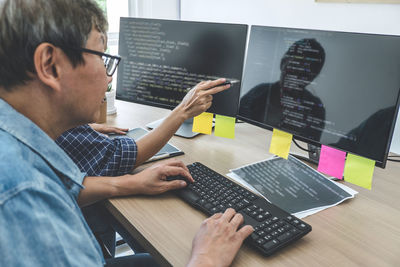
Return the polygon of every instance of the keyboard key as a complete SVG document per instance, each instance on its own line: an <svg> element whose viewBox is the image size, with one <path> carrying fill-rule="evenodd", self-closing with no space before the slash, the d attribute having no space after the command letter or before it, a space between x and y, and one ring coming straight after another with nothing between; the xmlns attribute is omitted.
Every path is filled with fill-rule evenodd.
<svg viewBox="0 0 400 267"><path fill-rule="evenodd" d="M308 227L303 223L302 223L298 225L297 224L297 228L301 230L304 230Z"/></svg>
<svg viewBox="0 0 400 267"><path fill-rule="evenodd" d="M205 209L210 210L213 208L213 205L209 203L208 202L205 206L204 204Z"/></svg>
<svg viewBox="0 0 400 267"><path fill-rule="evenodd" d="M250 237L251 239L256 240L260 237L255 233L253 232Z"/></svg>
<svg viewBox="0 0 400 267"><path fill-rule="evenodd" d="M266 242L265 239L261 238L260 238L256 240L256 242L258 245L262 245Z"/></svg>
<svg viewBox="0 0 400 267"><path fill-rule="evenodd" d="M210 210L212 214L214 214L220 212L220 209L216 208L218 207L214 207Z"/></svg>
<svg viewBox="0 0 400 267"><path fill-rule="evenodd" d="M207 203L209 203L204 199L200 199L196 202L200 205L203 206Z"/></svg>
<svg viewBox="0 0 400 267"><path fill-rule="evenodd" d="M254 218L259 222L261 222L265 220L265 216L261 214L259 214Z"/></svg>
<svg viewBox="0 0 400 267"><path fill-rule="evenodd" d="M269 241L273 239L273 237L271 235L267 234L267 235L263 237L266 241Z"/></svg>
<svg viewBox="0 0 400 267"><path fill-rule="evenodd" d="M291 238L292 236L293 235L289 232L286 232L276 238L281 242L283 242Z"/></svg>
<svg viewBox="0 0 400 267"><path fill-rule="evenodd" d="M261 238L262 237L267 234L262 230L261 230L257 232L257 236L258 234Z"/></svg>
<svg viewBox="0 0 400 267"><path fill-rule="evenodd" d="M279 243L279 241L275 239L273 240L272 240L264 244L263 247L264 249L268 250L278 245Z"/></svg>

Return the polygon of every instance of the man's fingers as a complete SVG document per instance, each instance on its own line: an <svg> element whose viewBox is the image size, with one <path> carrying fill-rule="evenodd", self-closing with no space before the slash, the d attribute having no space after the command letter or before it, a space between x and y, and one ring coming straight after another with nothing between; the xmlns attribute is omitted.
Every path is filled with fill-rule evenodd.
<svg viewBox="0 0 400 267"><path fill-rule="evenodd" d="M181 180L175 180L173 181L165 182L166 184L166 191L168 191L182 188L186 186L188 184L185 181Z"/></svg>
<svg viewBox="0 0 400 267"><path fill-rule="evenodd" d="M171 166L175 166L182 167L184 169L188 172L189 172L189 170L185 164L181 161L179 160L173 159L171 160L166 162L167 165Z"/></svg>
<svg viewBox="0 0 400 267"><path fill-rule="evenodd" d="M120 128L116 127L117 130L124 132L128 132L130 130L127 128Z"/></svg>
<svg viewBox="0 0 400 267"><path fill-rule="evenodd" d="M124 135L126 135L127 131L121 130L115 130L114 133Z"/></svg>
<svg viewBox="0 0 400 267"><path fill-rule="evenodd" d="M231 223L235 228L236 229L242 224L244 220L242 215L240 213L236 213L233 217L231 221L230 221Z"/></svg>
<svg viewBox="0 0 400 267"><path fill-rule="evenodd" d="M242 240L246 239L248 236L254 232L254 228L253 227L249 225L246 225L244 226L237 232L240 236Z"/></svg>
<svg viewBox="0 0 400 267"><path fill-rule="evenodd" d="M216 219L216 220L222 217L223 214L221 213L216 213L209 218L211 219Z"/></svg>
<svg viewBox="0 0 400 267"><path fill-rule="evenodd" d="M230 88L231 84L227 84L223 85L226 81L225 77L220 79L206 82L202 84L198 84L198 89L202 91L204 93L208 95L216 94L217 93L227 89Z"/></svg>
<svg viewBox="0 0 400 267"><path fill-rule="evenodd" d="M211 88L203 92L206 94L215 94L228 89L232 86L229 84L226 85L214 87L211 87Z"/></svg>
<svg viewBox="0 0 400 267"><path fill-rule="evenodd" d="M236 213L234 209L230 208L228 208L223 214L221 219L227 222L230 222L233 217L235 214Z"/></svg>
<svg viewBox="0 0 400 267"><path fill-rule="evenodd" d="M211 82L211 80L203 82L201 82L196 86L201 90L206 90L212 87L218 86L219 85L227 81L226 80L225 78L219 78L221 79L213 80Z"/></svg>
<svg viewBox="0 0 400 267"><path fill-rule="evenodd" d="M103 129L103 132L106 133L113 133L117 134L126 135L126 131L127 132L130 130L125 128L111 127L107 127Z"/></svg>
<svg viewBox="0 0 400 267"><path fill-rule="evenodd" d="M211 92L216 91L214 93L224 90L230 87L230 84L226 85L222 85L226 82L226 79L225 78L221 78L219 79L202 83L199 83L197 86L199 90L203 90L208 92L209 93L214 94ZM221 88L218 90L213 90L217 88Z"/></svg>
<svg viewBox="0 0 400 267"><path fill-rule="evenodd" d="M177 166L168 166L168 165L163 167L162 174L166 176L175 176L180 175L187 179L190 182L194 182L194 180L192 176L191 176L189 172L181 167Z"/></svg>

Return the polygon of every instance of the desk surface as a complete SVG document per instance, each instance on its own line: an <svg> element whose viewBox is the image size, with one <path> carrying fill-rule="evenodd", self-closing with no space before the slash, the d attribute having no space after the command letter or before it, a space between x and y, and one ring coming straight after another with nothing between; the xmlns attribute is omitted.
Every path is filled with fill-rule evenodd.
<svg viewBox="0 0 400 267"><path fill-rule="evenodd" d="M388 162L386 169L376 168L371 191L346 183L360 193L356 197L341 204L303 219L313 227L312 232L290 246L270 257L265 258L246 245L242 246L232 266L400 266L400 163ZM206 216L185 203L170 193L157 196L137 196L111 199L106 204L107 208L148 251L163 265L184 266L190 257L192 239ZM184 151L185 155L177 157L186 164L199 161L222 174L226 174L231 169L270 157L268 149L271 132L245 123L238 123L236 127L235 140L203 135L190 139L173 137L170 142ZM150 122L165 116L169 111L152 107L124 102L116 100L117 114L109 116L106 124L130 128L141 127ZM299 152L293 145L290 151Z"/></svg>

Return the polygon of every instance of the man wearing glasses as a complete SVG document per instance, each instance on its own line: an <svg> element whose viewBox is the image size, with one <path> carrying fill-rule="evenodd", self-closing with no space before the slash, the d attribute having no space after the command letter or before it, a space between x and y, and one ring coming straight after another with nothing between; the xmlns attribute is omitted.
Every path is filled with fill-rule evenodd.
<svg viewBox="0 0 400 267"><path fill-rule="evenodd" d="M53 141L66 130L95 120L99 115L99 108L108 84L117 64L103 61L107 23L100 9L90 0L34 0L0 0L0 78L0 247L0 266L100 266L106 264L101 251L82 215L80 207L109 197L139 194L153 194L185 186L183 181L166 182L163 176L182 175L189 181L194 181L181 161L170 161L147 169L135 175L126 175L118 177L86 177L63 151ZM216 214L204 222L194 240L190 266L225 266L230 264L243 241L253 230L249 225L237 230L244 219L231 208L223 214ZM200 103L185 102L175 110L176 117L171 118L170 124L178 123L188 117L198 115L210 105L210 95L227 88L222 86L211 89L224 81L213 81L200 84L191 92ZM138 266L153 264L146 259L141 259ZM117 260L135 260L132 256ZM113 262L121 267L123 262Z"/></svg>

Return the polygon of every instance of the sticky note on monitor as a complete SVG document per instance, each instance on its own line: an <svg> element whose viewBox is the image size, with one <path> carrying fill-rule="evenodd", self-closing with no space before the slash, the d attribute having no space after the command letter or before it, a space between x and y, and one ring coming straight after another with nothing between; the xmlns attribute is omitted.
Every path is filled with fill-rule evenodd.
<svg viewBox="0 0 400 267"><path fill-rule="evenodd" d="M277 129L273 129L273 133L271 141L270 146L269 152L276 155L286 159L288 158L289 153L293 135L288 133L281 131Z"/></svg>
<svg viewBox="0 0 400 267"><path fill-rule="evenodd" d="M216 114L215 119L215 128L214 132L215 136L223 137L228 138L234 139L235 135L235 117L229 117L221 115Z"/></svg>
<svg viewBox="0 0 400 267"><path fill-rule="evenodd" d="M355 155L348 153L344 170L344 175L345 181L349 182L368 189L371 189L373 174L374 169L375 165L375 161Z"/></svg>
<svg viewBox="0 0 400 267"><path fill-rule="evenodd" d="M319 160L318 171L319 171L342 180L346 157L346 152L341 151L324 145L322 145L321 148L320 156Z"/></svg>
<svg viewBox="0 0 400 267"><path fill-rule="evenodd" d="M203 113L195 117L194 116L192 132L196 132L210 135L212 131L212 127L213 115L212 113L203 112Z"/></svg>

